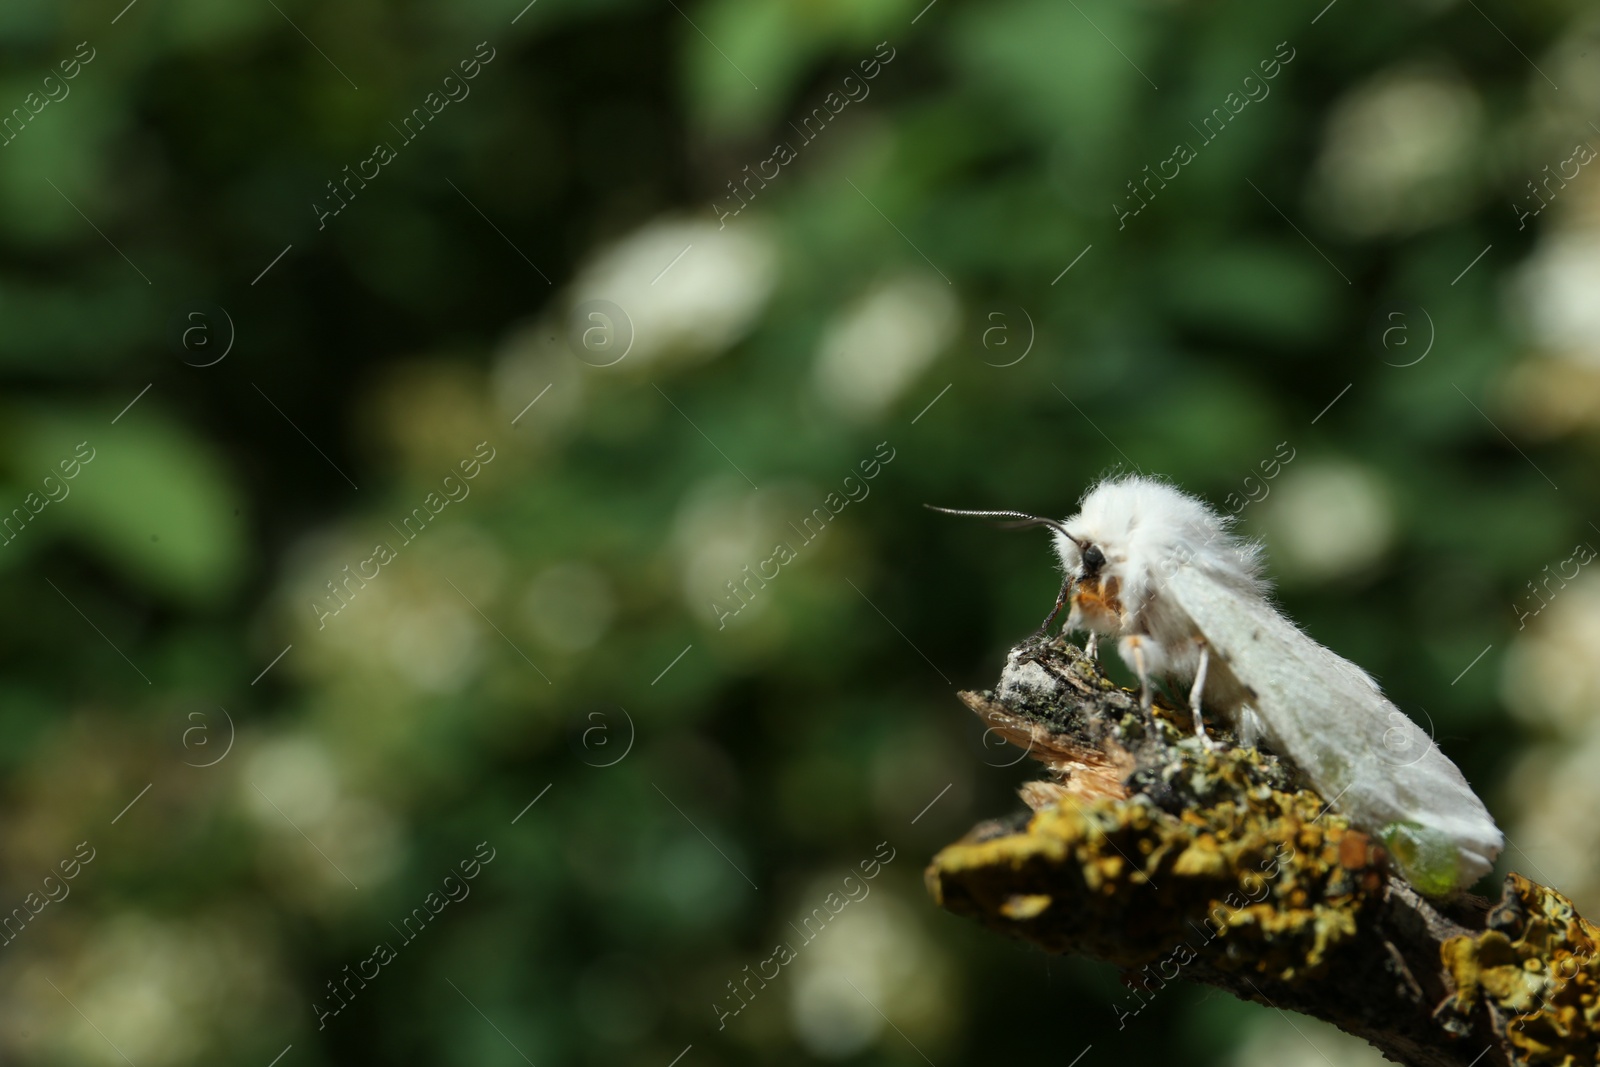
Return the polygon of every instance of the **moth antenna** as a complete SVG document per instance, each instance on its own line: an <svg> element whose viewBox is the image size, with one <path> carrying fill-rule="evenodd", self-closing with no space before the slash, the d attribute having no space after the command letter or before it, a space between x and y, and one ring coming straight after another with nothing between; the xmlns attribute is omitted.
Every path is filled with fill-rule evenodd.
<svg viewBox="0 0 1600 1067"><path fill-rule="evenodd" d="M954 509L925 504L926 508L943 513L961 516L977 517L992 520L990 524L1003 529L1017 529L1043 525L1050 528L1066 537L1081 549L1084 543L1067 531L1063 523L1054 519L1030 515L1022 512L999 510L974 510ZM992 521L997 519L1004 519L1013 521Z"/></svg>

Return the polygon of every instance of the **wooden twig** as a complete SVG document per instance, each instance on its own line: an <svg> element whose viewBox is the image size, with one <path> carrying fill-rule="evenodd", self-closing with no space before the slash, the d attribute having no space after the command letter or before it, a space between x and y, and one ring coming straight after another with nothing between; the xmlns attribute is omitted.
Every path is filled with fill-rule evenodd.
<svg viewBox="0 0 1600 1067"><path fill-rule="evenodd" d="M1173 980L1199 981L1249 1000L1322 1018L1370 1042L1393 1061L1424 1067L1594 1064L1600 1056L1600 931L1577 915L1566 898L1515 873L1508 876L1498 905L1464 893L1445 900L1425 898L1390 870L1383 846L1348 822L1270 751L1233 744L1211 751L1197 743L1189 714L1158 703L1145 714L1135 694L1116 687L1081 650L1058 638L1013 649L996 691L961 695L997 735L1024 748L1051 773L1020 790L1030 811L981 824L935 857L925 874L931 894L945 908L1053 952L1077 954L1121 966L1130 993L1116 1010L1124 1025Z"/></svg>

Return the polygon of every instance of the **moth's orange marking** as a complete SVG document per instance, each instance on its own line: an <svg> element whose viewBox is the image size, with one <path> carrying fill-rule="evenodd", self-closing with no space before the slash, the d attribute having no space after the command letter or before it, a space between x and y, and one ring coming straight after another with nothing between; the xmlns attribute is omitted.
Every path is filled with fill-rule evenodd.
<svg viewBox="0 0 1600 1067"><path fill-rule="evenodd" d="M1103 585L1103 597L1107 608L1119 615L1122 613L1122 606L1118 595L1120 590L1120 579L1114 576L1105 579Z"/></svg>
<svg viewBox="0 0 1600 1067"><path fill-rule="evenodd" d="M1114 622L1120 623L1123 613L1123 607L1119 598L1120 582L1116 576L1104 579L1096 578L1078 582L1074 585L1073 602L1080 614L1087 619L1102 615L1107 616Z"/></svg>

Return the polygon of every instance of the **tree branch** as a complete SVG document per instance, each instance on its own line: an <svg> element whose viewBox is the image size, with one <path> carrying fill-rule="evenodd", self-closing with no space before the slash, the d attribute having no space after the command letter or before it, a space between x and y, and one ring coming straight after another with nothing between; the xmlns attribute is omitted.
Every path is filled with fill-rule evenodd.
<svg viewBox="0 0 1600 1067"><path fill-rule="evenodd" d="M1198 744L1189 713L1161 702L1147 715L1134 694L1118 688L1076 647L1060 639L1014 648L995 691L960 695L997 735L1023 748L1052 773L1020 790L1031 811L983 823L935 856L926 873L927 887L941 906L1052 952L1077 954L1121 966L1129 993L1114 1010L1124 1026L1170 982L1181 978L1212 985L1241 998L1322 1018L1370 1042L1392 1060L1421 1067L1596 1063L1600 1053L1600 930L1578 916L1565 896L1515 874L1508 875L1498 905L1464 893L1443 901L1423 897L1390 869L1381 844L1350 825L1287 764L1267 750L1229 745L1213 752Z"/></svg>

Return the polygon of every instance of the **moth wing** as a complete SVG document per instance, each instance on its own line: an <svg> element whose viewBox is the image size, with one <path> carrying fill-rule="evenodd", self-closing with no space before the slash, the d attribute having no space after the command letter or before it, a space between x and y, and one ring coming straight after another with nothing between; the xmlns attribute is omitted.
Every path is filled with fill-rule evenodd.
<svg viewBox="0 0 1600 1067"><path fill-rule="evenodd" d="M1235 679L1243 693L1242 701L1257 713L1270 745L1298 766L1317 789L1358 825L1375 832L1393 823L1416 823L1440 833L1455 846L1459 859L1458 885L1467 885L1487 873L1503 845L1503 836L1457 767L1419 726L1395 707L1366 672L1313 640L1259 595L1194 567L1178 568L1162 593L1187 616L1211 648L1213 663Z"/></svg>

